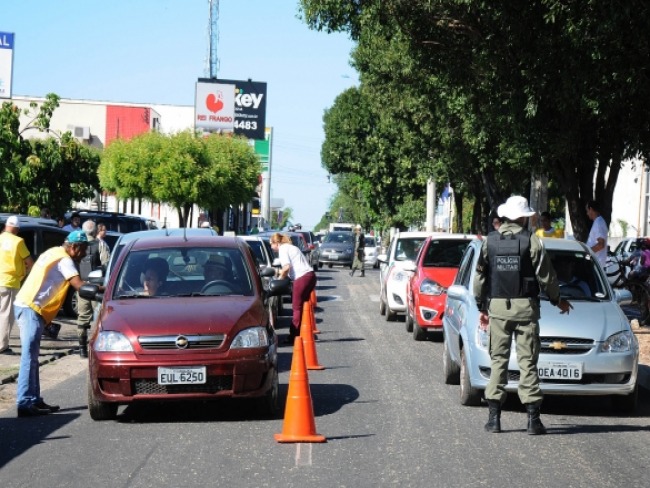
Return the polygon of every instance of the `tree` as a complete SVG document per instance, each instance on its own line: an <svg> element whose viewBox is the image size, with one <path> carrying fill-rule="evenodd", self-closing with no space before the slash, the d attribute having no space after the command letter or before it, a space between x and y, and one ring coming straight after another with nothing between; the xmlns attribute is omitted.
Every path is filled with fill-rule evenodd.
<svg viewBox="0 0 650 488"><path fill-rule="evenodd" d="M592 0L576 3L554 0L503 3L474 0L371 0L357 3L343 0L301 0L304 18L312 28L334 31L347 31L360 44L354 55L363 86L367 79L381 87L381 77L366 77L366 70L371 73L373 50L375 63L383 60L385 40L398 39L404 56L402 62L391 56L384 71L409 74L399 67L413 66L411 83L405 84L407 91L415 82L424 97L436 101L435 108L462 107L462 111L451 111L458 119L451 118L446 110L430 111L441 116L432 123L433 132L446 133L451 138L433 150L448 166L457 162L446 158L449 148L460 148L469 154L467 172L481 175L490 205L506 193L501 184L506 177L521 185L520 174L548 172L565 196L577 239L585 240L590 225L583 208L588 199L600 200L605 218L609 223L613 193L623 159L636 157L647 160L650 144L648 63L650 59L650 39L629 34L646 31L650 23L650 5L642 0L632 0L622 5ZM386 76L386 93L394 93L396 76ZM445 131L443 122L447 118L452 131Z"/></svg>
<svg viewBox="0 0 650 488"><path fill-rule="evenodd" d="M102 186L109 191L114 191L119 198L139 198L163 202L173 206L178 210L180 226L185 226L189 219L189 213L193 203L205 208L222 208L247 202L253 197L260 168L259 160L245 139L215 134L202 138L191 132L186 131L169 136L154 132L142 134L128 141L122 140L114 141L104 152L99 173Z"/></svg>
<svg viewBox="0 0 650 488"><path fill-rule="evenodd" d="M3 103L0 109L0 189L0 199L5 210L22 213L26 213L30 207L47 207L56 215L61 215L70 208L72 202L93 196L99 187L97 172L99 164L99 155L92 149L78 143L69 132L59 134L49 129L51 117L58 106L59 97L54 94L48 94L45 101L39 106L35 103L21 113L32 118L19 132L21 110L9 102ZM31 139L24 138L30 131L36 131L50 135L50 137Z"/></svg>

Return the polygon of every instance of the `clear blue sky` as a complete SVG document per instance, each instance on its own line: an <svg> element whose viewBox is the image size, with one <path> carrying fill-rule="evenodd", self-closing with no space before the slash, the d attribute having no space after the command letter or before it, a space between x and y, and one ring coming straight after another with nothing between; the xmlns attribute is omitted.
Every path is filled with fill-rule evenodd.
<svg viewBox="0 0 650 488"><path fill-rule="evenodd" d="M40 97L52 92L64 98L121 102L193 105L196 79L207 76L209 7L208 0L116 0L112 2L85 0L0 0L0 32L15 32L13 95ZM218 76L225 79L250 79L267 82L267 125L274 129L271 197L284 199L285 206L293 209L294 221L309 230L321 219L335 190L320 162L320 148L323 141L322 116L342 91L358 83L357 74L348 64L353 43L344 35L311 31L297 18L298 0L220 0L218 57L220 62Z"/></svg>

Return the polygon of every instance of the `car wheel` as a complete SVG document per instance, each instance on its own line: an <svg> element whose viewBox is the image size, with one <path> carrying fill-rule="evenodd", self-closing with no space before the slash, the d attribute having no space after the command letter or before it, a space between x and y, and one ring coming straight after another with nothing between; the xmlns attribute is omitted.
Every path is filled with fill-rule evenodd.
<svg viewBox="0 0 650 488"><path fill-rule="evenodd" d="M87 380L87 398L88 410L91 418L96 421L113 420L117 417L118 403L109 403L98 401L94 394L90 377L88 375Z"/></svg>
<svg viewBox="0 0 650 488"><path fill-rule="evenodd" d="M397 313L391 310L389 306L386 306L386 310L385 319L387 322L395 321L396 319Z"/></svg>
<svg viewBox="0 0 650 488"><path fill-rule="evenodd" d="M452 385L456 385L460 384L460 368L452 359L449 351L447 339L445 337L443 340L443 372L444 380L445 384Z"/></svg>
<svg viewBox="0 0 650 488"><path fill-rule="evenodd" d="M384 316L386 313L386 304L380 296L379 303L379 312L381 316Z"/></svg>
<svg viewBox="0 0 650 488"><path fill-rule="evenodd" d="M467 361L465 353L465 349L461 349L460 384L460 400L462 405L471 406L479 406L481 402L481 391L471 386L469 373L467 365Z"/></svg>
<svg viewBox="0 0 650 488"><path fill-rule="evenodd" d="M378 269L379 267L379 261L377 261L373 266L374 269Z"/></svg>
<svg viewBox="0 0 650 488"><path fill-rule="evenodd" d="M426 339L428 334L427 335L427 330L420 327L417 323L413 322L412 330L413 334L413 339L416 341L422 341Z"/></svg>
<svg viewBox="0 0 650 488"><path fill-rule="evenodd" d="M275 419L280 412L279 395L279 379L277 369L273 368L273 373L272 385L269 391L263 396L254 400L257 412L266 419Z"/></svg>
<svg viewBox="0 0 650 488"><path fill-rule="evenodd" d="M405 327L406 331L410 333L413 332L414 322L407 310L407 312L405 318Z"/></svg>
<svg viewBox="0 0 650 488"><path fill-rule="evenodd" d="M319 269L323 267L323 264L322 263L318 263L318 267Z"/></svg>
<svg viewBox="0 0 650 488"><path fill-rule="evenodd" d="M623 413L632 414L636 412L638 405L638 386L635 386L633 393L624 396L618 395L612 395L611 398L613 407L615 411L619 413Z"/></svg>
<svg viewBox="0 0 650 488"><path fill-rule="evenodd" d="M63 309L64 307L64 312L66 316L75 318L78 316L77 301L77 294L73 287L69 287L64 304Z"/></svg>
<svg viewBox="0 0 650 488"><path fill-rule="evenodd" d="M330 268L330 269L334 266L332 264L328 264L328 268Z"/></svg>

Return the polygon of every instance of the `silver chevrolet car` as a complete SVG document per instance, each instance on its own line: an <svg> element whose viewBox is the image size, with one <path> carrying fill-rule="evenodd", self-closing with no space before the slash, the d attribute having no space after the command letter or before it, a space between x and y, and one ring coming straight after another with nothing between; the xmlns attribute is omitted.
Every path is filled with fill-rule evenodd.
<svg viewBox="0 0 650 488"><path fill-rule="evenodd" d="M540 295L541 305L540 333L541 345L538 368L542 391L547 395L610 395L615 410L632 413L638 405L637 370L639 355L638 342L620 305L631 303L631 293L626 290L612 289L590 250L582 243L572 240L547 238L542 240L556 270L561 286L561 294L570 301L573 307L569 314L560 314L544 294ZM460 384L460 400L463 405L479 405L490 376L491 366L488 348L489 334L479 329L479 314L472 290L476 266L482 241L476 238L467 248L455 281L449 289L443 320L444 341L443 348L443 367L445 382L449 384ZM507 391L513 394L517 392L519 373L514 343L509 364Z"/></svg>

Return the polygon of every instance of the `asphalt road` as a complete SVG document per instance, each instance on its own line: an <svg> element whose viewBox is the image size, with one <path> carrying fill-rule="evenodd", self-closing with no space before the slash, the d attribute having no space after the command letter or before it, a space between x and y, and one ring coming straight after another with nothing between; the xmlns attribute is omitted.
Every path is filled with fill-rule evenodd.
<svg viewBox="0 0 650 488"><path fill-rule="evenodd" d="M12 410L0 414L0 478L2 487L196 487L211 486L244 487L508 487L515 486L538 487L647 487L647 459L649 394L643 389L639 413L633 417L617 416L606 398L546 398L542 416L550 435L527 436L525 412L516 399L509 400L502 418L503 434L486 434L483 429L488 409L460 406L458 386L443 385L440 341L414 342L401 320L387 323L378 313L378 271L368 270L365 278L350 277L344 269L319 270L317 324L320 332L316 353L325 370L308 372L317 432L328 438L324 444L278 444L273 434L282 432L283 420L258 420L246 404L229 402L206 404L183 403L123 408L116 422L93 422L86 411L85 374L77 374L48 392L47 400L63 405L60 413L37 419L16 419ZM286 395L292 348L280 348L282 396ZM284 336L288 318L283 316L280 332Z"/></svg>

